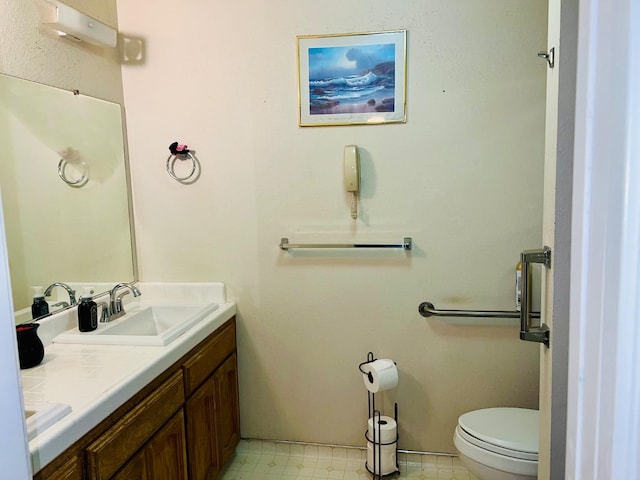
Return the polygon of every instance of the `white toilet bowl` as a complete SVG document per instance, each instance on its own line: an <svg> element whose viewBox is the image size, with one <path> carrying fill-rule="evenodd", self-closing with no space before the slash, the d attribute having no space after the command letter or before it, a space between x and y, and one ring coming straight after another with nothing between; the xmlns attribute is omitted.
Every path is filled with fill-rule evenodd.
<svg viewBox="0 0 640 480"><path fill-rule="evenodd" d="M454 435L454 443L462 463L481 480L533 480L537 479L538 455L538 424L539 414L537 410L514 408L489 408L466 413L460 416Z"/></svg>

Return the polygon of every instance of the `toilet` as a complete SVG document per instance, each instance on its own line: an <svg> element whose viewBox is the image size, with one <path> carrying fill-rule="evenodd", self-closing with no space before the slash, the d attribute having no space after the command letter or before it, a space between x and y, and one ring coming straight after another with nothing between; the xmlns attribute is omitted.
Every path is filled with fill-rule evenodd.
<svg viewBox="0 0 640 480"><path fill-rule="evenodd" d="M538 461L538 427L539 414L538 410L500 407L483 409L466 413L460 416L454 435L454 443L461 461L469 471L481 480L533 480L537 479Z"/></svg>

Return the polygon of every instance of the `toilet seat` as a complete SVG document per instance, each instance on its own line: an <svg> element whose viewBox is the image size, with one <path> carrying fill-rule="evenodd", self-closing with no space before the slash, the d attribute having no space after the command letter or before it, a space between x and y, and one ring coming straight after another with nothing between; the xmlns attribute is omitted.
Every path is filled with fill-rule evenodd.
<svg viewBox="0 0 640 480"><path fill-rule="evenodd" d="M534 410L511 408L490 408L466 413L459 418L454 434L454 444L461 460L478 478L508 480L537 479L538 459L538 411Z"/></svg>
<svg viewBox="0 0 640 480"><path fill-rule="evenodd" d="M463 439L469 443L483 450L511 458L537 462L539 455L515 450L506 449L480 440L470 435L457 425L456 433Z"/></svg>
<svg viewBox="0 0 640 480"><path fill-rule="evenodd" d="M458 421L458 432L460 436L470 443L478 447L498 454L520 459L534 461L538 461L538 428L539 412L535 410L516 408L490 408L469 412L461 415Z"/></svg>

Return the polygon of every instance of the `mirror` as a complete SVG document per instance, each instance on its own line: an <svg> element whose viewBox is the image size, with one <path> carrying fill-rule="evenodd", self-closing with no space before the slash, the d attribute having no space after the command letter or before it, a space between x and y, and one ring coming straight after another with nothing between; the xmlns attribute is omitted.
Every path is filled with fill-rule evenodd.
<svg viewBox="0 0 640 480"><path fill-rule="evenodd" d="M4 213L14 306L14 310L19 311L30 307L38 286L45 288L55 282L64 282L76 288L78 298L84 293L81 286L94 286L95 296L117 282L137 280L134 252L128 176L124 147L123 115L120 105L80 94L0 74L0 143L3 152L0 164L0 188ZM70 300L64 290L55 288L52 299Z"/></svg>

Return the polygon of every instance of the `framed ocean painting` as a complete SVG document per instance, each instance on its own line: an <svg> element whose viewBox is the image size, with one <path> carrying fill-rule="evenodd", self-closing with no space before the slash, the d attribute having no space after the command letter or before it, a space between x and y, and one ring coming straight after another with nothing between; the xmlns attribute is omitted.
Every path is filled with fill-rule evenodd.
<svg viewBox="0 0 640 480"><path fill-rule="evenodd" d="M298 70L299 126L347 125L356 124L380 124L406 121L406 30L309 36L297 36Z"/></svg>

